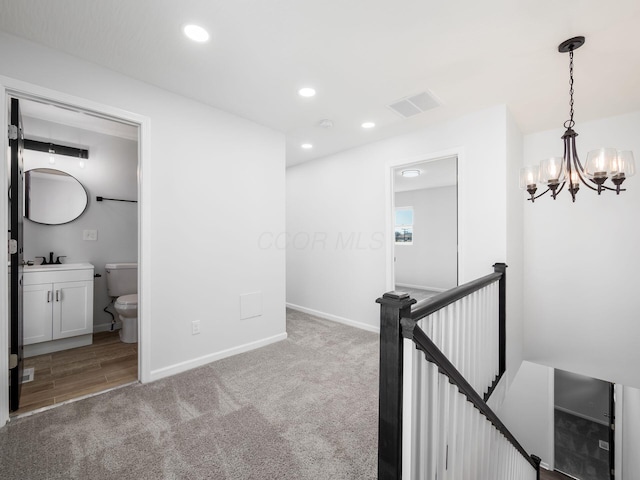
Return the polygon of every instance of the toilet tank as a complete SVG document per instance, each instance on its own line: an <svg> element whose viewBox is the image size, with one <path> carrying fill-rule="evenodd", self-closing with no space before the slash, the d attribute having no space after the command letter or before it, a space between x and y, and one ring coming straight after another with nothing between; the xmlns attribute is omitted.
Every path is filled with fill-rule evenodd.
<svg viewBox="0 0 640 480"><path fill-rule="evenodd" d="M124 295L137 293L138 277L138 263L110 263L105 265L108 295L111 297L118 297Z"/></svg>

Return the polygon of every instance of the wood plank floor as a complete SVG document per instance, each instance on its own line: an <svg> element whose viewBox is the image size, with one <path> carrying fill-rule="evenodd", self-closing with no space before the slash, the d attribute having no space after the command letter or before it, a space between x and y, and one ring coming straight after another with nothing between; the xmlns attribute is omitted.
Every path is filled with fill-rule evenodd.
<svg viewBox="0 0 640 480"><path fill-rule="evenodd" d="M550 471L543 468L541 468L540 471L540 480L573 480L572 478L565 475L559 472L554 471Z"/></svg>
<svg viewBox="0 0 640 480"><path fill-rule="evenodd" d="M34 367L34 381L23 384L19 410L12 414L16 415L85 395L98 392L138 380L138 353L137 344L129 344L121 342L117 331L97 333L93 335L93 345L27 358L24 362L24 368Z"/></svg>

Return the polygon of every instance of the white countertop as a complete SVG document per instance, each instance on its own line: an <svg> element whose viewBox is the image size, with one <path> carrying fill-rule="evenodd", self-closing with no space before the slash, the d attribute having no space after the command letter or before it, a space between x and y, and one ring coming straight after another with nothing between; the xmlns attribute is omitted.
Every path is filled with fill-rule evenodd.
<svg viewBox="0 0 640 480"><path fill-rule="evenodd" d="M70 263L68 264L52 264L42 265L24 266L24 272L41 272L62 271L75 270L94 269L93 265L89 263Z"/></svg>

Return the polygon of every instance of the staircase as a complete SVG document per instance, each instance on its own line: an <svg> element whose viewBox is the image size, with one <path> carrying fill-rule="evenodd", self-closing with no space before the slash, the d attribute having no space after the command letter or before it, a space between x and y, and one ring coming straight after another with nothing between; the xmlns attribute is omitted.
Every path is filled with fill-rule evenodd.
<svg viewBox="0 0 640 480"><path fill-rule="evenodd" d="M389 292L376 301L381 305L380 384L378 480L539 480L540 459L529 455L486 403L505 371L506 332L506 264L495 264L493 273L420 302L401 292Z"/></svg>

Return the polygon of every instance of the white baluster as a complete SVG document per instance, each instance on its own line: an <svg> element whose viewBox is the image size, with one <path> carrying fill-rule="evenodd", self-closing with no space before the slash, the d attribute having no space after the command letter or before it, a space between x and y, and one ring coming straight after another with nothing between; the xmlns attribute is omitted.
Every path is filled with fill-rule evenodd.
<svg viewBox="0 0 640 480"><path fill-rule="evenodd" d="M462 465L464 460L465 444L465 438L468 434L468 429L464 419L464 414L465 404L468 403L463 395L460 394L456 387L452 385L453 391L456 396L456 416L457 434L454 449L454 453L453 462L449 462L453 467L455 475L454 478L458 480L462 479L463 471Z"/></svg>

